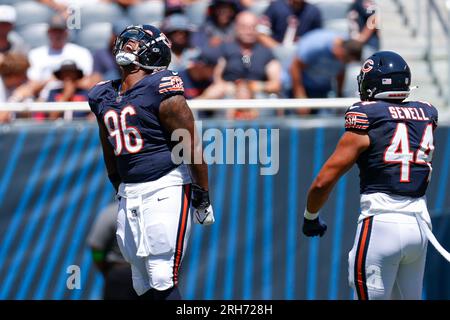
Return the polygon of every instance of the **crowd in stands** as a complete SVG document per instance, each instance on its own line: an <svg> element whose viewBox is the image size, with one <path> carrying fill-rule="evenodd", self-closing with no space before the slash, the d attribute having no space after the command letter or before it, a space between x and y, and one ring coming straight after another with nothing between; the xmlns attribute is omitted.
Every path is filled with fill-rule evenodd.
<svg viewBox="0 0 450 320"><path fill-rule="evenodd" d="M179 72L184 81L186 99L317 98L356 96L357 87L346 89L345 72L379 48L379 39L374 1L370 0L168 0L48 0L24 1L0 0L0 102L41 101L53 102L86 101L88 90L99 81L120 78L120 71L111 52L116 37L128 25L142 23L154 24L164 32L172 43L172 61L169 68ZM31 114L0 112L0 124L22 117L31 117L37 120L53 120L62 117L62 113L35 113ZM225 117L250 120L259 116L288 114L284 111L263 113L255 109L227 111ZM92 118L89 112L75 112L73 118ZM200 112L199 117L213 117L213 112ZM314 113L308 110L291 113L299 115Z"/></svg>

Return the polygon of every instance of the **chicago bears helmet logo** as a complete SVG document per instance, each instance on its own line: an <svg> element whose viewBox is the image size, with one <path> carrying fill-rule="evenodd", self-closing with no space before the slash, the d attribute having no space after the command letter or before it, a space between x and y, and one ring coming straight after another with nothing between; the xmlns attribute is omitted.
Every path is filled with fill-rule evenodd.
<svg viewBox="0 0 450 320"><path fill-rule="evenodd" d="M361 70L364 73L366 73L372 70L374 65L374 61L371 59L369 59L365 61Z"/></svg>

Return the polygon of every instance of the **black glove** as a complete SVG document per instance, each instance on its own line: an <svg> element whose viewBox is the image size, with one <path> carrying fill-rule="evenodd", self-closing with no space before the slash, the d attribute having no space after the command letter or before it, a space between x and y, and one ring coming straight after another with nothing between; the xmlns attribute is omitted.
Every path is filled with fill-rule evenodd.
<svg viewBox="0 0 450 320"><path fill-rule="evenodd" d="M209 192L205 190L198 185L196 184L192 184L192 194L191 203L193 208L200 210L208 208L210 205Z"/></svg>
<svg viewBox="0 0 450 320"><path fill-rule="evenodd" d="M304 218L304 221L302 230L305 235L309 237L313 237L318 235L321 237L326 233L327 227L326 223L319 217L315 218L317 219L311 220Z"/></svg>

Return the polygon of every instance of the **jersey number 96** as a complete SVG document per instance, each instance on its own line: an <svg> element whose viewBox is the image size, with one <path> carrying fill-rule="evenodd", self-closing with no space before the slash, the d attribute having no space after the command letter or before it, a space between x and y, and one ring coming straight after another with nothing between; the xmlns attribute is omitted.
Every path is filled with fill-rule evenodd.
<svg viewBox="0 0 450 320"><path fill-rule="evenodd" d="M114 152L116 156L121 155L124 147L127 152L132 154L137 153L142 149L143 145L143 141L142 136L138 129L135 127L127 125L127 116L135 116L137 111L131 106L127 106L120 112L120 116L115 110L110 110L105 114L104 118L104 122L110 136L115 140L114 147Z"/></svg>

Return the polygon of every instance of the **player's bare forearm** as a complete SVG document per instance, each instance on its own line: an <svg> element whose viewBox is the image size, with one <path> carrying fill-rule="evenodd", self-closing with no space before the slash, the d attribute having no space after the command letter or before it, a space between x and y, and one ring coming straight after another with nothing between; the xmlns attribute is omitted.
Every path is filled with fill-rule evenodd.
<svg viewBox="0 0 450 320"><path fill-rule="evenodd" d="M109 143L107 131L105 125L101 121L97 121L99 128L99 134L102 147L104 160L108 175L117 193L117 191L119 186L121 182L119 178L114 151Z"/></svg>
<svg viewBox="0 0 450 320"><path fill-rule="evenodd" d="M310 188L308 193L307 202L307 210L312 213L318 212L323 206L327 200L334 186L342 175L350 169L357 160L360 154L366 150L370 145L370 140L367 134L363 133L353 132L348 131L341 138L334 152L323 166Z"/></svg>
<svg viewBox="0 0 450 320"><path fill-rule="evenodd" d="M185 129L189 134L189 141L182 141L184 147L190 149L188 162L190 163L190 169L192 177L195 183L204 189L208 191L208 168L203 158L202 145L197 133L193 115L184 97L180 95L175 95L163 101L160 106L159 116L161 123L167 132L171 135L176 129Z"/></svg>

